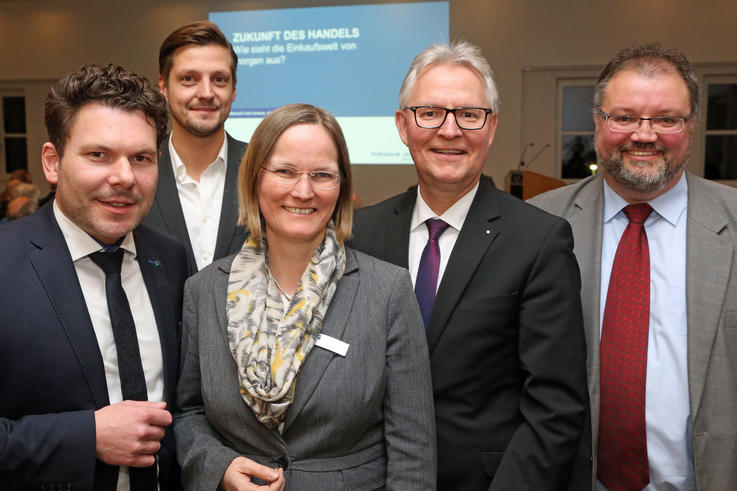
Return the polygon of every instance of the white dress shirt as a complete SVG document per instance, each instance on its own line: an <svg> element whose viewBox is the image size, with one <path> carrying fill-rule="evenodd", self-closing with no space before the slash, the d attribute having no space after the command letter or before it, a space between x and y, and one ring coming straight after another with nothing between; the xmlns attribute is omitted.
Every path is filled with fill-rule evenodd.
<svg viewBox="0 0 737 491"><path fill-rule="evenodd" d="M213 261L217 238L223 200L227 163L227 135L224 139L217 157L201 175L198 183L188 175L184 164L174 148L170 134L169 143L169 149L180 202L185 220L190 241L198 269L202 269Z"/></svg>
<svg viewBox="0 0 737 491"><path fill-rule="evenodd" d="M105 273L89 258L89 254L99 251L103 249L100 244L65 216L54 200L53 205L54 215L65 239L76 271L104 364L105 376L110 405L123 401L120 380L116 347L110 321L105 288ZM135 324L149 401L164 401L163 359L159 335L150 298L136 258L136 248L132 233L127 233L121 245L125 252L121 268L121 281L129 303ZM130 491L128 467L121 467L117 487L117 491Z"/></svg>
<svg viewBox="0 0 737 491"><path fill-rule="evenodd" d="M654 210L644 224L650 252L650 312L647 359L646 392L646 432L650 479L650 483L645 489L649 491L672 489L682 491L695 489L692 451L687 358L686 263L686 230L688 195L687 182L684 174L675 186L649 203ZM602 242L600 330L603 319L612 265L619 241L629 221L622 210L628 203L604 182L604 221ZM597 489L605 489L598 481Z"/></svg>
<svg viewBox="0 0 737 491"><path fill-rule="evenodd" d="M415 284L422 253L427 243L429 235L425 221L432 218L439 218L450 225L439 237L438 242L440 253L440 263L436 291L440 284L449 258L477 191L479 185L478 181L474 187L457 201L440 216L436 215L421 196L421 190L418 185L417 199L413 212L410 226L408 268L410 272L413 285Z"/></svg>

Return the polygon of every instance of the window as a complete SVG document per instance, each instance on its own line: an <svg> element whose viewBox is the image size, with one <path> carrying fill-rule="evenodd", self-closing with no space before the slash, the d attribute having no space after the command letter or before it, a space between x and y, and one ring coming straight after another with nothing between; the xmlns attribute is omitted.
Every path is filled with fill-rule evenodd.
<svg viewBox="0 0 737 491"><path fill-rule="evenodd" d="M594 87L601 67L587 66L558 67L527 67L523 69L522 86L522 145L535 144L534 149L540 149L545 144L551 144L553 150L543 154L533 163L536 171L571 182L592 174L591 164L596 164L593 138L594 132L592 113ZM737 186L737 63L694 63L693 67L701 82L701 120L694 130L692 156L686 167L693 173L712 180L727 181L729 185Z"/></svg>
<svg viewBox="0 0 737 491"><path fill-rule="evenodd" d="M592 104L594 92L593 84L579 85L571 85L567 83L561 83L561 126L560 149L561 177L565 179L589 177L595 168L596 162L596 155L594 147L594 124L592 116Z"/></svg>
<svg viewBox="0 0 737 491"><path fill-rule="evenodd" d="M705 133L704 178L720 180L732 180L737 179L737 78L729 84L727 79L705 84L706 99L704 119Z"/></svg>
<svg viewBox="0 0 737 491"><path fill-rule="evenodd" d="M26 125L25 98L21 92L9 91L1 91L0 96L0 113L2 113L2 125L0 125L0 173L4 172L9 174L18 169L27 169L27 142Z"/></svg>

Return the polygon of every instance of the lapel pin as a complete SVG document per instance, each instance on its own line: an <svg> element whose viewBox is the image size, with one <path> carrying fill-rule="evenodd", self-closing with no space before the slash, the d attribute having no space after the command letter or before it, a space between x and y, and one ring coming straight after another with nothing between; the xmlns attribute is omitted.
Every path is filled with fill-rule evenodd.
<svg viewBox="0 0 737 491"><path fill-rule="evenodd" d="M161 263L160 262L158 259L148 259L148 262L155 267L159 267Z"/></svg>
<svg viewBox="0 0 737 491"><path fill-rule="evenodd" d="M491 232L488 228L485 232L488 236Z"/></svg>

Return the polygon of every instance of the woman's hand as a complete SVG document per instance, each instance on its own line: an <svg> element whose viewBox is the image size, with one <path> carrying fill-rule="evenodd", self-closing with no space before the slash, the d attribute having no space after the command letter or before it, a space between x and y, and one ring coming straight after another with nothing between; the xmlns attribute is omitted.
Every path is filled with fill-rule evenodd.
<svg viewBox="0 0 737 491"><path fill-rule="evenodd" d="M262 465L244 457L236 457L230 464L226 470L220 484L221 489L225 491L262 491L267 490L272 491L283 491L285 484L283 469L279 468L277 469ZM255 484L251 481L253 476L265 481L269 484L263 486Z"/></svg>

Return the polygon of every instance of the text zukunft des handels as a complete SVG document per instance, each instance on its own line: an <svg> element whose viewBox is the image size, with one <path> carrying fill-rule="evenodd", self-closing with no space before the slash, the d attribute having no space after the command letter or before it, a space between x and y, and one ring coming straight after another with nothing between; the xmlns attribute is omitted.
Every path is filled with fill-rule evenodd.
<svg viewBox="0 0 737 491"><path fill-rule="evenodd" d="M351 28L332 28L297 30L269 31L243 32L234 32L231 43L265 42L278 41L324 39L347 39L360 37L360 30L356 27Z"/></svg>

